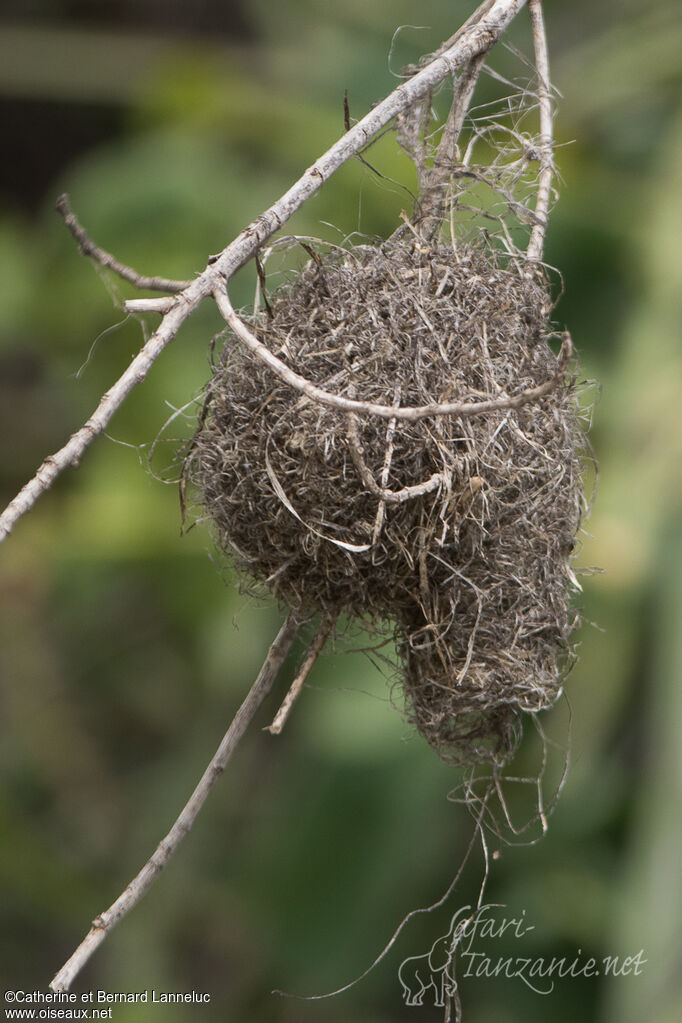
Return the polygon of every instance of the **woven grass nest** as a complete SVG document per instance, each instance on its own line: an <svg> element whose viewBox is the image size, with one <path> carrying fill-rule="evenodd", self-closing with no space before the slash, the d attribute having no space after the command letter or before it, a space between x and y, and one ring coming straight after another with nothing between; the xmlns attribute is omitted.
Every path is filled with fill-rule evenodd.
<svg viewBox="0 0 682 1023"><path fill-rule="evenodd" d="M320 252L272 298L271 313L252 320L253 331L280 359L306 379L336 395L397 407L505 399L554 380L543 397L480 414L430 416L412 421L353 414L315 402L290 386L236 342L228 344L214 371L185 472L215 530L217 542L248 578L263 583L278 599L303 616L353 616L376 628L392 623L397 639L407 715L442 757L460 763L505 763L517 747L522 713L549 707L560 691L576 616L569 606L572 555L582 507L580 454L584 441L577 410L575 379L560 366L551 346L557 336L550 323L551 302L543 277L520 258L505 257L485 243L445 244L404 235L386 242Z"/></svg>

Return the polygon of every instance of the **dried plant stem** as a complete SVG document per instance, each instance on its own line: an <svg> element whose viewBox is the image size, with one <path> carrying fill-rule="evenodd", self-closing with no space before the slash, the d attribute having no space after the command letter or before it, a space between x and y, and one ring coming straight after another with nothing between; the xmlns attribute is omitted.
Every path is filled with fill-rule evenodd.
<svg viewBox="0 0 682 1023"><path fill-rule="evenodd" d="M50 988L54 991L67 991L80 971L116 924L142 899L192 826L213 787L223 772L235 749L264 699L268 694L296 637L301 621L291 613L272 644L258 676L234 717L219 747L190 798L168 833L159 844L151 857L114 903L93 921L91 929L73 954L51 981Z"/></svg>
<svg viewBox="0 0 682 1023"><path fill-rule="evenodd" d="M552 191L552 180L554 171L553 156L553 118L550 85L548 51L541 0L529 0L535 55L535 61L538 78L538 97L540 116L540 138L539 143L540 167L535 208L535 219L527 250L527 259L539 262L542 258Z"/></svg>
<svg viewBox="0 0 682 1023"><path fill-rule="evenodd" d="M393 455L395 434L397 422L393 417L388 424L386 432L386 444L384 460L381 476L381 489L386 490L389 478ZM380 500L377 510L372 536L372 547L375 547L381 534L385 518L386 502ZM401 388L397 387L395 392L394 401L395 406L399 405Z"/></svg>
<svg viewBox="0 0 682 1023"><path fill-rule="evenodd" d="M76 240L82 254L91 258L100 265L111 270L120 277L142 290L153 290L174 293L178 293L186 289L191 282L168 279L160 277L149 277L140 274L133 269L118 261L114 256L95 244L81 225L71 209L68 196L63 194L56 200L56 208L63 218L66 225Z"/></svg>
<svg viewBox="0 0 682 1023"><path fill-rule="evenodd" d="M424 140L416 140L416 161L419 171L421 195L419 211L421 220L430 224L424 230L428 239L433 240L440 229L446 204L448 182L452 180L459 139L477 82L485 60L485 54L478 54L463 68L458 79L453 81L453 98L449 114L431 167L427 167Z"/></svg>
<svg viewBox="0 0 682 1023"><path fill-rule="evenodd" d="M326 617L322 621L313 641L310 646L305 658L278 711L270 726L265 729L274 735L280 735L294 704L301 692L309 674L323 649L334 625L334 618Z"/></svg>
<svg viewBox="0 0 682 1023"><path fill-rule="evenodd" d="M154 312L164 314L171 310L177 301L173 296L165 296L158 298L147 298L131 299L124 301L123 305L125 312L136 313L145 313Z"/></svg>
<svg viewBox="0 0 682 1023"><path fill-rule="evenodd" d="M9 534L20 517L28 511L65 468L76 465L93 439L100 434L133 387L145 378L151 365L177 334L183 322L203 299L212 294L257 253L259 249L320 187L346 161L361 151L381 129L464 65L491 48L525 4L527 0L488 0L444 49L419 72L402 83L326 151L281 198L255 220L217 256L212 257L203 272L184 288L184 282L166 280L167 290L178 293L176 303L166 313L158 329L120 379L105 395L88 422L56 453L45 460L34 477L0 516L0 542ZM116 260L92 242L74 218L67 221L82 250L138 287L155 287L164 279L143 277ZM71 215L65 200L60 201L67 218Z"/></svg>
<svg viewBox="0 0 682 1023"><path fill-rule="evenodd" d="M572 341L568 332L563 333L556 374L544 383L504 398L472 402L435 403L423 406L401 407L375 404L333 394L321 388L297 373L271 352L269 348L258 339L236 313L226 292L221 289L215 291L214 296L221 313L234 333L258 359L269 367L285 382L313 401L347 412L363 413L389 419L415 421L429 417L446 415L465 417L520 407L549 393L559 384L568 365L573 351ZM433 478L424 485L431 490L436 484Z"/></svg>
<svg viewBox="0 0 682 1023"><path fill-rule="evenodd" d="M469 109L474 90L485 60L485 54L477 54L462 71L460 77L455 85L452 105L437 152L435 162L436 166L446 169L451 173L455 157L456 149L466 115Z"/></svg>
<svg viewBox="0 0 682 1023"><path fill-rule="evenodd" d="M348 439L351 456L354 465L365 487L382 502L398 504L434 491L446 483L444 474L434 473L429 480L418 484L405 487L397 491L388 490L385 486L378 486L365 460L358 429L357 416L349 413L348 420ZM395 418L390 421L395 423Z"/></svg>

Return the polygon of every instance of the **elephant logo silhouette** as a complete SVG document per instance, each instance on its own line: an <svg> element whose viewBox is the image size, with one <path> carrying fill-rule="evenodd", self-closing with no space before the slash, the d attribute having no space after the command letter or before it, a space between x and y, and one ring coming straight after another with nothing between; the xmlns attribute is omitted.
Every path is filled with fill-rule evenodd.
<svg viewBox="0 0 682 1023"><path fill-rule="evenodd" d="M454 994L457 988L455 973L455 957L458 946L467 935L466 928L475 914L471 914L470 907L464 907L453 914L447 934L436 939L428 952L408 957L401 962L398 971L398 976L402 989L405 1006L423 1006L426 994L432 995L434 1007L444 1007L447 999Z"/></svg>

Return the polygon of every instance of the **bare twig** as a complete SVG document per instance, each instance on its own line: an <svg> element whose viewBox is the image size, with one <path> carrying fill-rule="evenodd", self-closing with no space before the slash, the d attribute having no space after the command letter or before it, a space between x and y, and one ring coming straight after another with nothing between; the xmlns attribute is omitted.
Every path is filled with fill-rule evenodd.
<svg viewBox="0 0 682 1023"><path fill-rule="evenodd" d="M540 115L540 167L535 208L535 222L532 229L527 251L528 260L540 261L542 256L552 190L553 165L553 118L550 85L548 51L541 0L529 0L538 82L538 96Z"/></svg>
<svg viewBox="0 0 682 1023"><path fill-rule="evenodd" d="M457 30L454 34L444 41L436 51L421 58L416 68L424 67L429 61L441 56L457 42L461 37L465 33L473 26L479 23L486 14L495 6L496 0L485 0Z"/></svg>
<svg viewBox="0 0 682 1023"><path fill-rule="evenodd" d="M446 169L451 172L457 145L470 104L474 90L484 63L485 54L478 54L463 69L459 78L454 85L454 93L451 108L435 158L435 164Z"/></svg>
<svg viewBox="0 0 682 1023"><path fill-rule="evenodd" d="M397 419L393 418L388 422L386 434L386 446L384 460L380 480L380 487L386 491L389 478L393 455L395 434L397 423ZM380 500L377 510L372 536L372 548L376 546L379 537L384 523L386 507L386 503ZM399 406L401 389L397 386L394 397L394 406ZM373 551L373 560L375 553Z"/></svg>
<svg viewBox="0 0 682 1023"><path fill-rule="evenodd" d="M309 674L321 652L327 640L334 625L334 618L325 617L322 621L313 641L310 646L305 658L278 711L270 726L265 729L274 735L279 735L284 727L294 703L300 694Z"/></svg>
<svg viewBox="0 0 682 1023"><path fill-rule="evenodd" d="M160 842L152 856L115 902L93 921L91 929L73 954L51 981L50 988L54 991L66 991L80 971L116 924L142 899L192 826L214 785L223 772L235 749L264 699L269 693L296 636L301 623L294 615L290 614L271 646L258 676L234 717L219 747L190 798L165 838Z"/></svg>
<svg viewBox="0 0 682 1023"><path fill-rule="evenodd" d="M157 331L153 334L116 383L103 397L95 412L79 430L75 432L63 447L44 461L33 478L10 503L0 517L0 541L10 533L16 521L34 505L39 496L49 488L60 473L69 466L78 466L82 455L95 438L103 432L114 414L127 396L137 384L143 381L157 357L176 335L182 322L202 298L200 290L195 284L193 294L190 298L191 288L183 293L183 300L166 314Z"/></svg>
<svg viewBox="0 0 682 1023"><path fill-rule="evenodd" d="M436 403L424 406L400 407L381 405L333 394L317 386L293 370L269 350L249 329L236 313L224 289L214 291L214 296L221 313L232 330L251 352L278 375L285 382L310 399L342 411L375 415L382 418L415 421L434 416L449 415L465 417L520 407L551 392L561 380L570 360L573 350L570 334L566 331L562 336L562 343L558 358L557 372L553 377L538 386L526 389L505 398L463 403ZM432 479L428 484L436 486Z"/></svg>
<svg viewBox="0 0 682 1023"><path fill-rule="evenodd" d="M120 379L105 395L90 419L59 452L45 460L35 476L0 516L0 541L8 535L19 518L26 513L66 467L77 464L92 440L100 434L132 388L144 379L154 361L174 338L183 322L200 302L233 276L259 249L320 187L342 164L362 150L373 137L393 119L429 93L445 78L478 55L488 51L525 4L527 0L486 0L475 16L456 34L451 43L420 71L405 81L340 138L282 197L252 223L219 254L211 259L202 273L178 294L178 302L166 314L158 329ZM150 281L161 282L160 278L144 278L99 250L104 255L104 263L135 284L142 280L147 288ZM80 244L88 245L89 255L97 249L74 219L69 225ZM164 281L164 290L175 291L182 282Z"/></svg>
<svg viewBox="0 0 682 1023"><path fill-rule="evenodd" d="M100 265L111 270L123 279L140 289L162 291L177 293L186 289L191 282L142 275L119 261L109 253L95 244L81 225L71 209L68 196L64 193L56 200L56 208L63 218L66 225L78 243L81 253L91 258Z"/></svg>
<svg viewBox="0 0 682 1023"><path fill-rule="evenodd" d="M501 36L513 19L525 5L526 0L496 0L490 7L487 2L485 15L456 34L451 45L415 75L404 82L345 133L324 155L317 160L285 195L259 217L218 256L212 267L227 280L245 263L340 166L366 146L369 141L394 118L432 91L438 84L478 54L487 52Z"/></svg>
<svg viewBox="0 0 682 1023"><path fill-rule="evenodd" d="M453 97L449 114L431 167L427 167L422 156L420 175L421 196L419 210L420 218L428 223L427 237L434 238L439 231L446 202L447 186L452 179L458 142L475 87L485 60L485 54L478 54L463 68L458 79L453 81Z"/></svg>
<svg viewBox="0 0 682 1023"><path fill-rule="evenodd" d="M170 296L156 298L142 298L125 300L123 304L124 311L132 313L139 313L154 312L164 314L171 310L177 302L177 298Z"/></svg>
<svg viewBox="0 0 682 1023"><path fill-rule="evenodd" d="M383 486L378 485L365 460L357 424L357 416L351 413L348 417L348 435L349 447L353 463L365 487L382 502L399 504L431 492L441 487L445 482L443 474L439 473L433 474L430 479L421 483L405 487L397 491L392 491Z"/></svg>

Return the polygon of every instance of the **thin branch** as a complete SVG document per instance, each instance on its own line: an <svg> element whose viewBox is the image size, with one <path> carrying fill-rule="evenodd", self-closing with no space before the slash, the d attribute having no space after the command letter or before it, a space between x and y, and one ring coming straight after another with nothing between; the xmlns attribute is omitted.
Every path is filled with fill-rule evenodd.
<svg viewBox="0 0 682 1023"><path fill-rule="evenodd" d="M221 743L190 798L168 833L159 844L151 857L114 903L93 921L91 929L73 954L50 982L51 991L67 991L77 975L116 924L143 898L194 823L211 790L223 772L235 749L264 699L268 695L294 641L301 623L292 612L286 620L272 644L257 678L235 715Z"/></svg>
<svg viewBox="0 0 682 1023"><path fill-rule="evenodd" d="M364 453L358 430L357 416L351 413L348 417L348 429L347 434L352 461L363 484L372 495L378 497L381 502L400 504L412 499L429 493L441 487L445 481L442 473L435 473L425 482L405 487L397 491L392 491L383 486L378 485L364 458ZM390 421L395 423L395 418Z"/></svg>
<svg viewBox="0 0 682 1023"><path fill-rule="evenodd" d="M387 424L385 456L380 479L380 487L386 491L389 478L393 454L395 433L397 424L397 420L393 417ZM372 536L372 547L376 546L379 537L384 523L386 506L385 501L380 501L377 510ZM398 406L400 401L401 389L398 385L394 397L394 406Z"/></svg>
<svg viewBox="0 0 682 1023"><path fill-rule="evenodd" d="M92 441L104 431L114 414L134 387L144 380L153 363L167 345L176 335L182 322L201 299L202 295L195 290L194 297L189 299L189 289L183 295L184 301L176 306L166 314L157 332L153 334L116 383L103 397L95 412L79 430L75 432L63 447L44 461L33 478L9 504L0 517L0 542L8 535L19 518L31 509L40 495L47 490L62 471L69 466L78 466L80 459Z"/></svg>
<svg viewBox="0 0 682 1023"><path fill-rule="evenodd" d="M168 296L157 298L143 298L124 300L123 307L125 311L131 313L139 313L154 312L164 314L174 307L177 301L176 297Z"/></svg>
<svg viewBox="0 0 682 1023"><path fill-rule="evenodd" d="M447 186L452 179L458 142L473 93L485 60L485 54L478 54L463 68L459 77L453 81L453 96L450 111L431 167L425 167L423 159L420 180L422 193L419 206L420 219L430 222L428 237L434 239L440 228L447 195Z"/></svg>
<svg viewBox="0 0 682 1023"><path fill-rule="evenodd" d="M490 11L495 6L496 0L485 0L457 30L454 34L444 41L438 49L432 53L421 58L417 66L419 68L424 67L429 61L441 56L457 42L463 34L467 32L470 28L481 21Z"/></svg>
<svg viewBox="0 0 682 1023"><path fill-rule="evenodd" d="M560 382L572 356L573 346L569 332L563 332L556 374L542 384L521 391L505 398L463 403L436 403L424 406L400 407L381 405L336 395L317 386L293 370L269 350L249 329L236 313L226 292L221 289L213 294L221 313L234 333L258 359L270 368L285 382L310 399L342 411L375 415L382 418L415 421L433 416L450 415L464 417L518 408L551 392Z"/></svg>
<svg viewBox="0 0 682 1023"><path fill-rule="evenodd" d="M553 120L548 51L541 0L529 0L538 82L538 98L540 114L540 168L535 209L535 222L532 229L527 251L528 260L540 261L542 257L552 191L553 163Z"/></svg>
<svg viewBox="0 0 682 1023"><path fill-rule="evenodd" d="M437 152L434 165L445 168L451 173L458 142L474 91L477 82L485 60L485 54L477 54L468 65L464 67L459 78L454 84L454 93L450 111Z"/></svg>
<svg viewBox="0 0 682 1023"><path fill-rule="evenodd" d="M133 387L145 378L151 365L177 334L183 322L200 302L231 278L259 249L321 186L339 167L365 147L372 138L393 119L427 94L446 77L476 56L489 50L525 4L527 0L486 0L482 7L456 35L451 44L414 76L405 81L340 138L282 197L252 223L218 255L212 257L203 272L178 294L177 304L166 314L158 329L119 380L104 397L91 418L58 453L47 458L33 478L0 516L0 542L9 534L19 518L29 510L66 467L77 464L89 445L102 431ZM133 270L134 281L142 279ZM131 269L115 264L127 272ZM172 286L180 282L165 281Z"/></svg>
<svg viewBox="0 0 682 1023"><path fill-rule="evenodd" d="M191 282L168 279L156 276L151 278L140 274L133 269L120 262L112 255L95 244L81 225L71 209L68 196L64 193L56 200L56 208L63 218L66 225L76 240L82 254L93 259L98 264L111 270L123 279L140 289L162 291L177 293L186 289Z"/></svg>
<svg viewBox="0 0 682 1023"><path fill-rule="evenodd" d="M275 736L280 734L287 720L293 706L301 692L309 674L323 649L334 625L334 618L326 617L322 621L313 641L310 646L305 658L280 707L270 726L265 729Z"/></svg>

